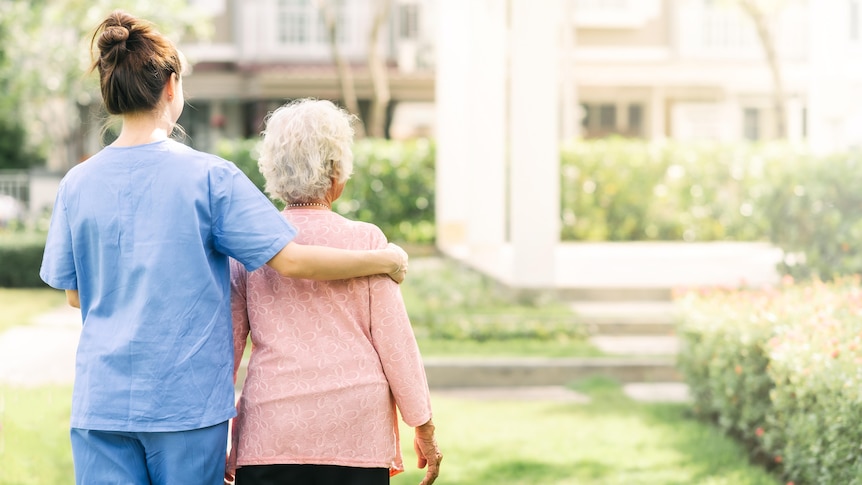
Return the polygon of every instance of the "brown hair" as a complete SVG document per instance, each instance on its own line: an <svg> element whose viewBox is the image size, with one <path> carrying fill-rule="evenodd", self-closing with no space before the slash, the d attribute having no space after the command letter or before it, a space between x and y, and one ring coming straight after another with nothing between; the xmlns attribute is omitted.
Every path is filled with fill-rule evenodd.
<svg viewBox="0 0 862 485"><path fill-rule="evenodd" d="M182 75L182 62L175 46L150 23L122 11L114 11L97 27L91 41L91 51L94 60L89 72L97 70L99 74L101 93L108 113L115 115L151 111L158 105L163 90L172 74ZM95 44L98 48L98 58L93 49Z"/></svg>

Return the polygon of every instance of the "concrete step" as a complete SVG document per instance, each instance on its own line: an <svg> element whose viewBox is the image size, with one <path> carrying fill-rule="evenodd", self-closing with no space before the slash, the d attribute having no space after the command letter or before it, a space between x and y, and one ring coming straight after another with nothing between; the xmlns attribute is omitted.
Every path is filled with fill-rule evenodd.
<svg viewBox="0 0 862 485"><path fill-rule="evenodd" d="M638 287L620 286L599 287L579 286L558 287L554 291L555 296L565 301L604 302L618 302L622 301L635 302L670 302L674 288L661 286L656 287L644 286Z"/></svg>
<svg viewBox="0 0 862 485"><path fill-rule="evenodd" d="M430 388L460 388L562 386L574 381L589 377L603 376L612 378L624 383L642 383L681 382L681 376L675 366L675 358L664 356L660 357L620 358L584 358L580 359L546 358L426 358L424 363ZM246 375L248 362L244 359L237 373L236 389L241 390Z"/></svg>
<svg viewBox="0 0 862 485"><path fill-rule="evenodd" d="M523 386L519 387L480 387L436 388L432 389L432 398L438 396L477 401L489 401L493 402L510 401L551 401L584 404L591 402L591 398L587 395L564 386ZM652 383L629 383L622 386L623 393L633 400L643 402L686 403L691 401L688 387L684 383L674 382L654 382Z"/></svg>
<svg viewBox="0 0 862 485"><path fill-rule="evenodd" d="M479 359L429 358L425 359L425 366L429 384L433 388L464 387L505 387L562 385L588 377L601 376L609 377L624 383L678 382L682 379L675 365L675 359L671 357L641 357L639 358L595 358L573 359L530 358L510 359Z"/></svg>
<svg viewBox="0 0 862 485"><path fill-rule="evenodd" d="M679 339L674 336L646 336L642 335L634 336L600 336L592 336L589 340L593 345L603 352L610 355L627 356L675 356L679 350Z"/></svg>
<svg viewBox="0 0 862 485"><path fill-rule="evenodd" d="M576 301L570 305L577 316L577 320L589 326L592 335L630 335L665 336L674 334L676 317L674 303L670 301Z"/></svg>

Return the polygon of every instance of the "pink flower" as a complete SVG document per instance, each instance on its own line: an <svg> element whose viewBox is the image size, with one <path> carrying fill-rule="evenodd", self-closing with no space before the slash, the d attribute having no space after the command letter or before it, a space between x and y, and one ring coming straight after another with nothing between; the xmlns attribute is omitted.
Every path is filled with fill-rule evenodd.
<svg viewBox="0 0 862 485"><path fill-rule="evenodd" d="M761 437L763 436L765 432L763 428L762 427L758 427L755 432L755 433L757 437Z"/></svg>

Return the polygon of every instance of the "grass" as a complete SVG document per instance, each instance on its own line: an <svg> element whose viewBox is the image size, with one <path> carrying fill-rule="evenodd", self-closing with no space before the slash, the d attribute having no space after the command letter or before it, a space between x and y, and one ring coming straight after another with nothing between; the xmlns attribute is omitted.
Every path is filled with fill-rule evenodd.
<svg viewBox="0 0 862 485"><path fill-rule="evenodd" d="M708 485L777 485L777 480L762 469L749 464L744 449L713 426L691 418L688 405L635 403L626 398L614 381L594 379L578 383L576 389L593 397L592 404L551 402L487 401L432 395L439 438L445 457L439 484L455 485L504 484L661 485L703 484ZM71 389L67 387L25 388L0 387L0 485L30 483L73 484L73 476L68 431ZM422 312L467 317L460 325L472 326L471 311L481 315L558 315L565 320L572 315L558 302L521 302L504 299L494 287L459 269L430 262L422 273L422 265L411 265L411 277L420 288L404 286L405 298ZM423 356L511 356L578 357L601 355L578 334L540 333L549 327L542 321L533 328L546 338L524 338L505 325L493 327L488 339L419 338ZM28 322L33 316L63 303L63 293L52 290L0 290L0 329ZM408 471L393 478L392 485L417 484L425 472L416 469L411 443L412 431L402 427L405 465Z"/></svg>
<svg viewBox="0 0 862 485"><path fill-rule="evenodd" d="M12 327L31 323L32 318L41 313L51 310L65 304L65 292L48 288L40 289L22 289L0 288L0 307L2 311L0 315L0 333Z"/></svg>
<svg viewBox="0 0 862 485"><path fill-rule="evenodd" d="M762 469L750 464L742 447L710 425L695 420L689 414L689 406L680 404L646 404L633 402L624 397L618 385L592 382L585 389L593 400L590 404L553 402L483 401L432 396L439 443L444 454L439 483L449 485L485 485L491 483L514 485L618 485L778 485L778 480ZM416 470L412 441L413 432L402 424L401 433L406 472L393 478L392 485L417 484L424 475L424 470Z"/></svg>
<svg viewBox="0 0 862 485"><path fill-rule="evenodd" d="M449 485L486 485L490 483L513 485L559 485L576 483L580 485L777 485L778 481L762 469L749 464L742 448L715 428L691 418L688 405L636 403L624 397L617 384L605 379L594 379L575 387L593 397L590 404L552 402L482 401L432 395L438 438L444 458L438 483ZM32 483L69 484L74 483L68 432L71 389L67 387L49 387L34 389L0 387L0 485ZM393 478L392 485L417 484L425 472L416 468L412 442L413 432L402 424L401 433L406 472Z"/></svg>
<svg viewBox="0 0 862 485"><path fill-rule="evenodd" d="M6 485L37 484L73 484L74 480L69 433L69 416L71 405L71 387L20 388L3 386L0 390L0 484Z"/></svg>

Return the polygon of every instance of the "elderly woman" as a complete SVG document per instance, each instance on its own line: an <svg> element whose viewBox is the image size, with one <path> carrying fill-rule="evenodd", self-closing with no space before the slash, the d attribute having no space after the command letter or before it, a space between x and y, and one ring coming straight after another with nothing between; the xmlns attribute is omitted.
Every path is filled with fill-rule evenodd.
<svg viewBox="0 0 862 485"><path fill-rule="evenodd" d="M326 282L284 277L266 267L249 273L237 262L232 267L232 310L234 322L235 368L239 367L250 332L252 348L247 375L236 410L228 468L235 471L236 485L285 483L361 485L389 483L389 477L403 470L398 433L396 406L406 424L415 428L414 446L420 467L428 466L422 485L430 485L436 479L442 457L435 441L429 392L421 358L397 284L384 275ZM268 118L259 164L266 179L266 192L285 203L284 217L300 230L296 242L348 249L386 248L387 241L378 226L349 220L330 210L352 172L352 116L328 101L304 99L280 107Z"/></svg>

